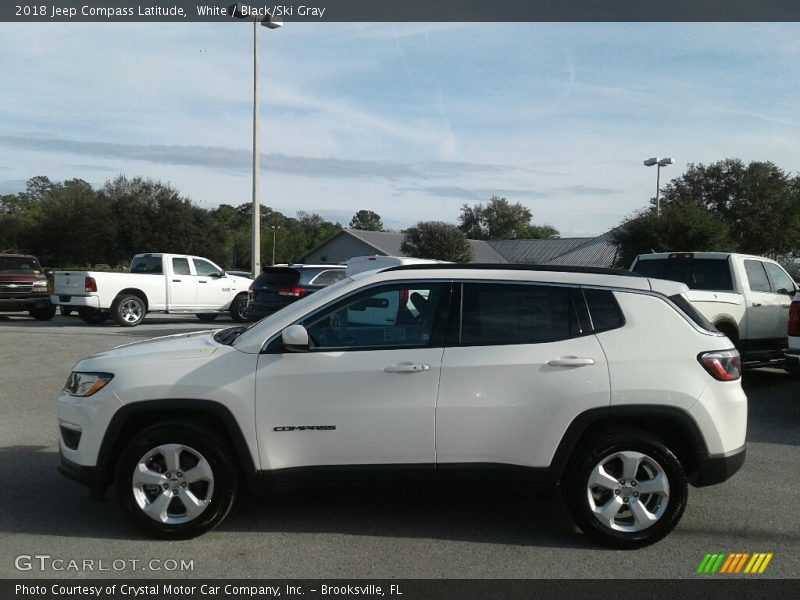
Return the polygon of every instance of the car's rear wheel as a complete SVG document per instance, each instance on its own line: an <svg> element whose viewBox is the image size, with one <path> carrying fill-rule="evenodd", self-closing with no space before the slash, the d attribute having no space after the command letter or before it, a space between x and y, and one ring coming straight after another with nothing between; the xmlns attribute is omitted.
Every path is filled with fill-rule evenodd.
<svg viewBox="0 0 800 600"><path fill-rule="evenodd" d="M248 320L247 312L248 302L248 294L238 294L231 304L230 313L234 322L247 322Z"/></svg>
<svg viewBox="0 0 800 600"><path fill-rule="evenodd" d="M119 295L112 304L111 309L111 313L115 322L119 325L125 327L134 327L141 323L145 317L146 313L146 306L144 300L139 296L133 294Z"/></svg>
<svg viewBox="0 0 800 600"><path fill-rule="evenodd" d="M658 440L644 432L614 431L595 436L577 454L571 464L564 490L571 515L578 526L592 539L604 545L620 549L637 548L651 544L663 538L677 525L684 511L688 494L687 478L680 462L674 454Z"/></svg>
<svg viewBox="0 0 800 600"><path fill-rule="evenodd" d="M203 322L212 322L216 320L219 315L214 313L206 313L202 314L196 314L197 318Z"/></svg>
<svg viewBox="0 0 800 600"><path fill-rule="evenodd" d="M102 311L98 309L86 307L80 307L78 311L79 318L87 324L100 324L106 321L109 315L107 311Z"/></svg>
<svg viewBox="0 0 800 600"><path fill-rule="evenodd" d="M238 489L238 472L235 462L226 442L214 431L200 425L171 421L159 424L143 431L133 438L126 447L118 463L115 480L118 497L136 525L150 535L164 539L184 539L197 536L217 526L225 517L233 505Z"/></svg>

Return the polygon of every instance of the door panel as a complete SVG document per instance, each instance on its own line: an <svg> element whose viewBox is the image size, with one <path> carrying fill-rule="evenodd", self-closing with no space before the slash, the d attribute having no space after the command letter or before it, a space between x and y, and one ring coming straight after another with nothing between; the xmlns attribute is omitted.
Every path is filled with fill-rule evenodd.
<svg viewBox="0 0 800 600"><path fill-rule="evenodd" d="M214 310L222 310L230 301L232 296L231 285L228 278L220 278L218 274L220 270L217 266L205 260L194 258L193 262L196 274L195 278L197 287L197 308L204 308Z"/></svg>
<svg viewBox="0 0 800 600"><path fill-rule="evenodd" d="M746 296L746 313L744 325L744 338L750 340L769 339L785 337L786 324L788 320L788 307L786 317L781 324L783 332L779 335L777 331L777 324L780 320L781 308L779 298L772 291L763 263L757 260L747 259L744 263L748 288Z"/></svg>
<svg viewBox="0 0 800 600"><path fill-rule="evenodd" d="M193 307L196 301L197 285L196 278L191 274L189 264L189 258L172 257L171 262L171 271L168 276L167 283L169 287L169 309L183 309Z"/></svg>

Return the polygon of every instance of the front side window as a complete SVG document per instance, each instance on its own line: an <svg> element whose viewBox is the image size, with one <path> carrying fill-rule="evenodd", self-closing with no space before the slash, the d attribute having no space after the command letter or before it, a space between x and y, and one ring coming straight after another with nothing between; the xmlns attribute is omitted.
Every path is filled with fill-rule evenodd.
<svg viewBox="0 0 800 600"><path fill-rule="evenodd" d="M763 292L770 293L771 291L770 284L768 279L762 262L755 260L745 260L744 263L746 274L748 281L749 289L754 292Z"/></svg>
<svg viewBox="0 0 800 600"><path fill-rule="evenodd" d="M575 303L575 289L570 287L497 283L468 283L463 286L463 298L461 336L461 345L495 345L540 343L560 340L581 335Z"/></svg>
<svg viewBox="0 0 800 600"><path fill-rule="evenodd" d="M214 275L218 275L220 270L216 266L209 262L201 259L193 259L195 267L196 273L199 276L204 276L208 277Z"/></svg>
<svg viewBox="0 0 800 600"><path fill-rule="evenodd" d="M311 350L358 350L421 347L427 347L433 344L434 331L443 318L442 310L449 291L449 284L429 284L417 282L382 286L368 290L350 297L309 317L302 323L308 331Z"/></svg>
<svg viewBox="0 0 800 600"><path fill-rule="evenodd" d="M772 263L763 263L769 279L772 284L772 288L776 294L781 294L790 295L794 294L796 288L791 278L779 267Z"/></svg>

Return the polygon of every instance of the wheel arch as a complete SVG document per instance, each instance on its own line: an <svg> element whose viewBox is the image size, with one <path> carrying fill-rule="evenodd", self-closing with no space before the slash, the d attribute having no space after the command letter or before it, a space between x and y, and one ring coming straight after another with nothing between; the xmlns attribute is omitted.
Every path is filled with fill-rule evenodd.
<svg viewBox="0 0 800 600"><path fill-rule="evenodd" d="M716 317L713 321L714 326L730 338L729 331L734 337L730 340L736 345L738 345L740 338L740 331L739 326L733 317L726 315Z"/></svg>
<svg viewBox="0 0 800 600"><path fill-rule="evenodd" d="M165 399L137 402L123 406L112 418L101 443L97 461L97 472L94 494L101 497L113 480L116 463L128 442L139 432L146 428L171 419L178 419L201 424L212 428L229 443L241 472L248 484L255 481L256 467L244 436L235 418L228 408L216 401L192 399Z"/></svg>
<svg viewBox="0 0 800 600"><path fill-rule="evenodd" d="M134 295L140 297L145 304L145 311L149 310L149 300L145 292L137 288L126 288L117 293L112 304L121 297L125 295Z"/></svg>
<svg viewBox="0 0 800 600"><path fill-rule="evenodd" d="M680 408L664 405L624 405L591 409L580 414L572 421L564 434L551 462L551 469L560 485L566 474L575 453L588 440L604 431L612 429L636 429L650 434L662 441L679 459L691 483L696 475L700 458L708 455L707 446L698 425L690 415Z"/></svg>

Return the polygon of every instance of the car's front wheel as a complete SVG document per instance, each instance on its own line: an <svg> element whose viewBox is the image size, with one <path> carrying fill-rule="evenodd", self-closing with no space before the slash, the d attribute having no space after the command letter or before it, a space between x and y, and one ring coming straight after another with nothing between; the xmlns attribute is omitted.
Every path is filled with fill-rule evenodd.
<svg viewBox="0 0 800 600"><path fill-rule="evenodd" d="M169 421L159 424L141 432L129 442L118 461L115 480L118 497L138 527L150 535L164 539L184 539L197 536L217 526L229 512L237 495L238 479L236 464L226 442L216 432L200 425Z"/></svg>
<svg viewBox="0 0 800 600"><path fill-rule="evenodd" d="M602 434L590 440L583 449L579 449L566 480L564 490L571 515L578 526L592 539L604 545L622 549L643 547L662 539L677 525L684 511L688 494L687 479L680 461L665 445L655 438L643 432L615 431Z"/></svg>

